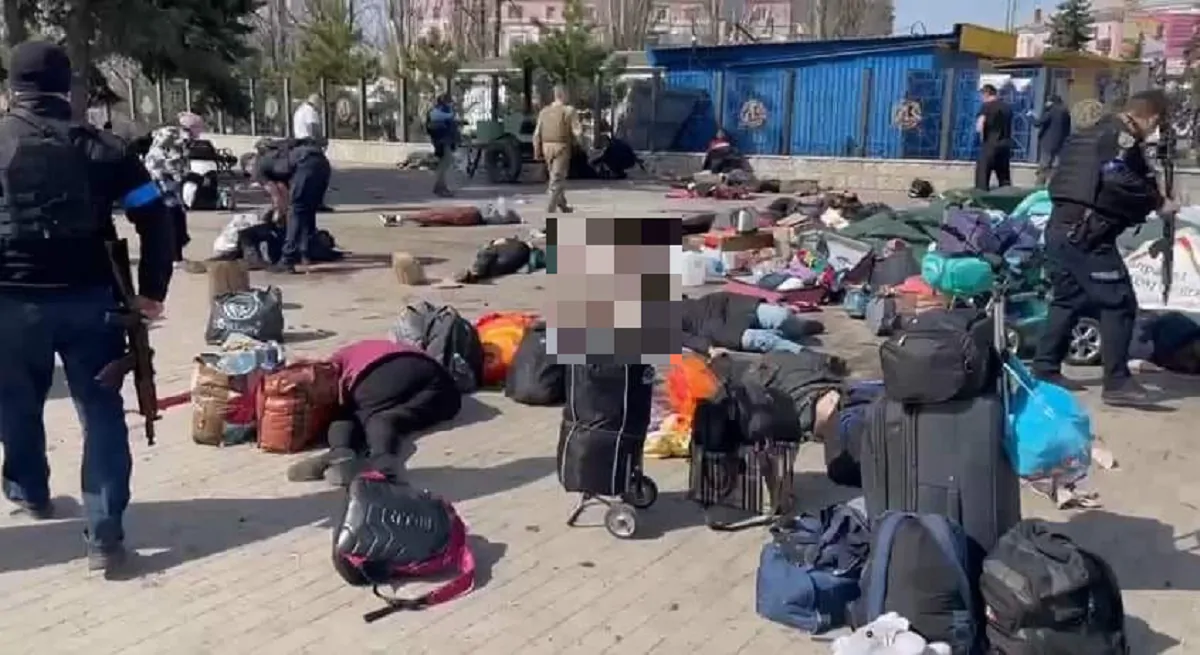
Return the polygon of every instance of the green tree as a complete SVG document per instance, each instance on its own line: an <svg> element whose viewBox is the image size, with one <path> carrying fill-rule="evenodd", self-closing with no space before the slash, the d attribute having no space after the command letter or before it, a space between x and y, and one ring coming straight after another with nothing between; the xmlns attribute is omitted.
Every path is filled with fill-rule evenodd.
<svg viewBox="0 0 1200 655"><path fill-rule="evenodd" d="M512 56L514 63L546 76L552 83L565 85L573 95L590 86L599 77L610 78L620 70L622 64L611 57L612 51L600 42L596 27L585 20L583 6L581 0L567 0L563 13L564 25L560 27L548 27L538 22L540 37L538 41L521 45L514 49Z"/></svg>
<svg viewBox="0 0 1200 655"><path fill-rule="evenodd" d="M261 4L259 0L5 0L4 18L10 22L7 40L10 46L30 35L58 38L67 48L76 71L72 102L76 115L81 118L91 97L103 96L103 91L93 89L89 81L98 81L94 64L112 57L125 57L135 62L150 79L187 77L200 96L236 115L248 114L250 105L234 73L236 65L253 53L245 40L252 30L250 19Z"/></svg>
<svg viewBox="0 0 1200 655"><path fill-rule="evenodd" d="M1091 40L1094 21L1092 14L1092 5L1090 0L1065 0L1057 6L1057 10L1050 20L1050 27L1049 46L1054 49L1071 52L1083 52Z"/></svg>
<svg viewBox="0 0 1200 655"><path fill-rule="evenodd" d="M379 58L365 47L362 32L350 4L345 0L309 0L306 5L307 18L300 26L298 45L298 57L294 62L292 68L297 80L311 89L315 88L323 78L329 84L343 85L357 84L360 79L375 77L379 71Z"/></svg>

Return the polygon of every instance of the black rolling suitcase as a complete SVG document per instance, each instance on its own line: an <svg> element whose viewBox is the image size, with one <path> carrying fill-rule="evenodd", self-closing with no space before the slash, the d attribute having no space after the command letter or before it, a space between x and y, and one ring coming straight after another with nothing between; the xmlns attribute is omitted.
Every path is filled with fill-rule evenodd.
<svg viewBox="0 0 1200 655"><path fill-rule="evenodd" d="M999 394L990 393L978 397L929 405L904 405L881 397L869 408L862 455L862 481L869 516L876 517L888 510L941 514L961 524L967 535L985 551L990 551L1001 536L1020 520L1020 483L1004 452L1003 443L1005 424L1004 402Z"/></svg>

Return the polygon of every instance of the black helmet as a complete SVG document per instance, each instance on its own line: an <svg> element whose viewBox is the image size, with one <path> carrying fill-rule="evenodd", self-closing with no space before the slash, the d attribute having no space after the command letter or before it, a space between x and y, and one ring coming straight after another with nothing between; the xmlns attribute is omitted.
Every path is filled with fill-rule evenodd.
<svg viewBox="0 0 1200 655"><path fill-rule="evenodd" d="M907 194L909 198L920 199L931 198L934 194L934 189L932 184L928 181L920 178L916 178L911 183Z"/></svg>

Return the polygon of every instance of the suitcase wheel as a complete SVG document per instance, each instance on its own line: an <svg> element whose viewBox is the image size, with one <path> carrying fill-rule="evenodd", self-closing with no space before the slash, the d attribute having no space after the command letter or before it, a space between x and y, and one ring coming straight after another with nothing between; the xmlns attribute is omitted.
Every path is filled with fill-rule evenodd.
<svg viewBox="0 0 1200 655"><path fill-rule="evenodd" d="M657 500L659 491L655 482L651 478L641 475L634 480L630 490L621 498L627 503L638 509L645 509L651 507Z"/></svg>
<svg viewBox="0 0 1200 655"><path fill-rule="evenodd" d="M629 539L634 536L637 526L635 508L624 503L614 503L606 511L604 521L606 529L615 537L621 539Z"/></svg>

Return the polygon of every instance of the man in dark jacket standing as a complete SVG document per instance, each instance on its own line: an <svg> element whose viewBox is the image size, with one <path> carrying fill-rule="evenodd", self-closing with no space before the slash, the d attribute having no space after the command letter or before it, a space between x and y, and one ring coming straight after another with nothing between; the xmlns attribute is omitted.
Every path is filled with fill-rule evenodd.
<svg viewBox="0 0 1200 655"><path fill-rule="evenodd" d="M36 519L53 518L43 411L55 370L55 354L59 357L83 429L82 486L89 570L111 570L125 561L123 515L130 501L131 454L121 389L104 385L97 379L103 368L124 356L123 328L112 318L115 310L114 269L107 246L118 239L111 208L120 200L140 239L136 310L151 320L161 316L171 274L175 238L161 192L137 158L116 136L73 121L70 103L71 67L65 50L48 42L28 41L11 51L9 79L15 107L0 120L0 317L0 435L4 445L3 492L8 499Z"/></svg>
<svg viewBox="0 0 1200 655"><path fill-rule="evenodd" d="M985 191L989 189L991 177L995 174L998 186L1002 187L1011 186L1012 121L1013 117L1011 108L999 97L996 87L986 83L980 90L983 103L976 121L976 130L981 140L980 151L977 161L975 187Z"/></svg>
<svg viewBox="0 0 1200 655"><path fill-rule="evenodd" d="M1035 122L1035 126L1038 131L1038 146L1039 160L1036 175L1036 184L1041 186L1046 184L1057 162L1059 154L1071 131L1071 116L1062 99L1056 95L1051 95L1042 114Z"/></svg>
<svg viewBox="0 0 1200 655"><path fill-rule="evenodd" d="M1061 154L1061 166L1048 187L1053 209L1045 230L1046 265L1052 297L1046 323L1032 366L1037 377L1073 391L1083 390L1081 385L1062 376L1060 368L1070 345L1072 330L1078 318L1091 310L1099 315L1103 372L1102 401L1113 406L1144 406L1155 402L1147 390L1133 379L1127 365L1138 305L1129 272L1114 242L1123 231L1144 222L1150 212L1156 211L1167 220L1173 220L1174 203L1163 197L1145 153L1145 141L1167 110L1167 99L1161 89L1134 94L1121 113L1104 117L1094 126L1077 131L1068 138Z"/></svg>
<svg viewBox="0 0 1200 655"><path fill-rule="evenodd" d="M786 306L767 303L755 297L720 291L697 298L683 298L682 305L683 346L700 354L715 355L728 350L741 350L753 352L769 352L773 351L800 352L805 348L798 342L806 337L821 333L825 327L819 322L801 319Z"/></svg>

